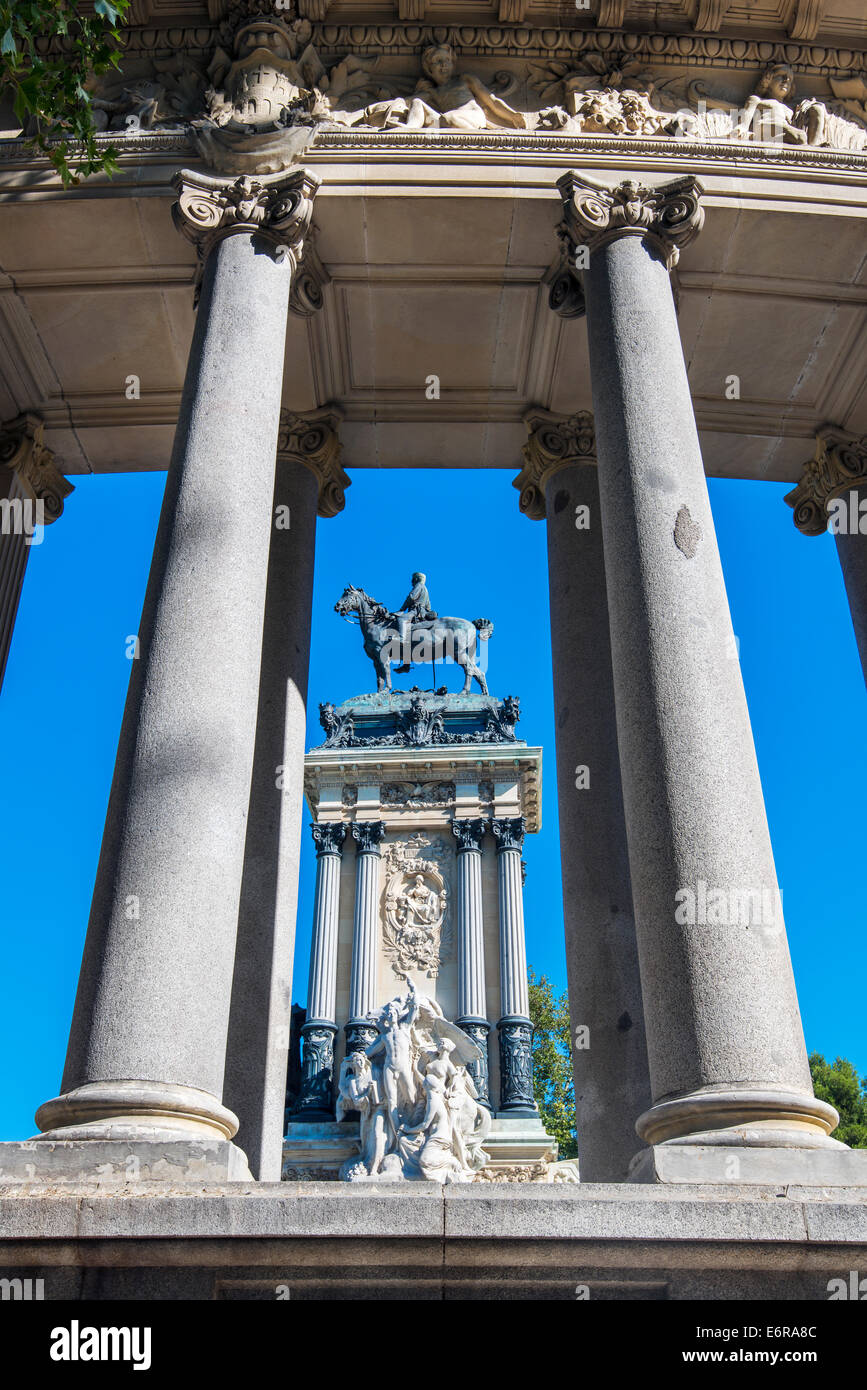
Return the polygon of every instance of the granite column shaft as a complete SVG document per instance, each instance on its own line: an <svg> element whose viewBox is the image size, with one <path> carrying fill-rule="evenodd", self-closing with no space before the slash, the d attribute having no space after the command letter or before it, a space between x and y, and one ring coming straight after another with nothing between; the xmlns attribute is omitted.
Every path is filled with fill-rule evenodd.
<svg viewBox="0 0 867 1390"><path fill-rule="evenodd" d="M473 1078L480 1101L489 1107L488 1035L490 1027L487 1017L485 978L484 934L482 903L482 843L485 831L485 822L480 818L473 820L454 820L451 826L457 840L458 982L458 1023L483 1053L480 1063L471 1063L468 1069Z"/></svg>
<svg viewBox="0 0 867 1390"><path fill-rule="evenodd" d="M365 1018L375 1007L378 954L380 845L384 832L384 823L380 821L352 822L351 831L356 843L356 878L349 1008L349 1019L346 1025L347 1052L366 1046L377 1034L377 1029Z"/></svg>
<svg viewBox="0 0 867 1390"><path fill-rule="evenodd" d="M699 190L690 178L656 191L625 185L611 193L569 174L560 181L570 242L590 246L585 286L618 735L653 1102L638 1122L638 1134L649 1143L708 1136L722 1143L825 1144L836 1113L813 1096L756 760L668 273L679 250L701 226Z"/></svg>
<svg viewBox="0 0 867 1390"><path fill-rule="evenodd" d="M593 416L586 412L564 419L539 412L528 418L531 434L524 451L525 467L515 484L521 491L521 509L534 520L546 517L563 903L579 1162L583 1181L624 1182L638 1147L635 1122L650 1104L650 1086L618 752Z"/></svg>
<svg viewBox="0 0 867 1390"><path fill-rule="evenodd" d="M500 1112L534 1116L538 1113L534 1098L532 1078L532 1044L533 1028L529 1018L529 1000L524 923L521 854L525 828L524 817L492 819L491 828L497 842L498 897L500 962L501 1016L498 1022L501 1085Z"/></svg>
<svg viewBox="0 0 867 1390"><path fill-rule="evenodd" d="M204 262L201 295L139 635L141 657L133 664L61 1095L41 1108L36 1121L64 1138L232 1137L238 1121L222 1100L246 827L253 764L288 300L297 249L310 216L314 182L302 171L267 189L249 183L230 186L196 175L178 176L177 224L197 243Z"/></svg>

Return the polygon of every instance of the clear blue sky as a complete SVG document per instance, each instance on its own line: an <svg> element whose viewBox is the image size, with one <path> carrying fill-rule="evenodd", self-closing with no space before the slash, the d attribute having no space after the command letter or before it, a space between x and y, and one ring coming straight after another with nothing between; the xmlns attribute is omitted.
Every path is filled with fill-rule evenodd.
<svg viewBox="0 0 867 1390"><path fill-rule="evenodd" d="M57 1093L128 677L126 638L136 632L164 482L163 473L78 478L64 516L31 554L0 710L2 777L4 965L0 991L0 1055L4 1059L0 1138L29 1137L37 1104ZM832 538L806 539L795 532L782 485L712 481L711 492L759 758L809 1049L848 1056L862 1073L867 1071L867 1016L862 997L867 958L860 845L867 754L865 692ZM545 748L543 829L526 844L528 960L565 989L544 527L521 516L508 472L392 472L358 471L341 517L318 524L308 747L322 741L316 707L372 688L372 672L355 631L335 617L332 605L350 579L390 605L402 601L413 569L426 571L435 609L494 620L488 677L492 693L522 697L521 736ZM311 916L313 856L305 828L305 868L301 891L295 997L304 1002Z"/></svg>

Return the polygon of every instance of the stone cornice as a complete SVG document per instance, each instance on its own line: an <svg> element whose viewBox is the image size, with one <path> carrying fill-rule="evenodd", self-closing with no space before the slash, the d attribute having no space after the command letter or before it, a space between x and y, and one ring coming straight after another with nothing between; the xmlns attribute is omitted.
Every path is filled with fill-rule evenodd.
<svg viewBox="0 0 867 1390"><path fill-rule="evenodd" d="M292 460L300 463L315 475L319 489L318 514L323 517L333 517L343 510L345 502L345 489L351 485L351 480L341 466L342 447L337 432L342 416L335 406L301 416L285 409L281 412L277 451L278 461Z"/></svg>
<svg viewBox="0 0 867 1390"><path fill-rule="evenodd" d="M583 178L571 170L556 181L563 200L564 215L558 231L568 248L570 261L579 247L586 246L590 253L608 242L624 236L635 235L652 240L670 271L677 264L681 248L689 243L700 231L705 217L701 202L702 187L696 179L688 175L653 189L628 179L612 189Z"/></svg>
<svg viewBox="0 0 867 1390"><path fill-rule="evenodd" d="M179 170L172 182L179 198L171 210L175 224L185 238L195 245L200 262L204 261L216 243L227 236L240 233L254 233L270 243L289 260L293 273L302 254L304 241L312 216L312 203L320 182L317 176L304 169L298 169L277 179L265 182L243 175L233 180L210 177L190 170Z"/></svg>
<svg viewBox="0 0 867 1390"><path fill-rule="evenodd" d="M784 499L793 510L793 518L795 526L806 535L821 535L828 527L828 505L855 486L867 484L867 436L859 437L827 424L817 431L814 457L805 464L801 481Z"/></svg>
<svg viewBox="0 0 867 1390"><path fill-rule="evenodd" d="M44 505L44 521L47 525L62 515L65 498L75 489L57 466L53 453L44 444L44 423L38 415L26 412L0 427L0 466L10 467L16 474L25 494L33 501Z"/></svg>
<svg viewBox="0 0 867 1390"><path fill-rule="evenodd" d="M674 174L679 166L722 174L749 174L820 179L831 173L859 183L867 174L867 153L819 147L752 142L692 141L648 137L508 131L457 132L447 131L345 131L317 131L304 153L307 163L325 162L344 155L363 154L369 158L406 157L419 150L451 162L466 156L519 164L522 156L535 165L540 154L552 162L622 162L632 170L639 159L643 167ZM99 189L102 196L129 196L140 191L140 183L129 181L133 170L188 158L196 153L190 139L182 129L146 132L130 137L117 133L97 136L97 143L116 147L120 169L108 187ZM18 177L21 165L40 171L39 187L32 190L38 197L80 198L87 195L88 187L70 192L50 170L47 158L22 139L0 141L0 171L8 167ZM31 193L29 187L15 184L16 200Z"/></svg>
<svg viewBox="0 0 867 1390"><path fill-rule="evenodd" d="M567 418L536 408L524 416L530 434L527 444L523 448L524 466L512 484L520 493L519 504L521 511L534 520L543 520L546 515L545 491L549 478L560 469L577 463L596 464L595 436L593 415L589 412L579 412Z"/></svg>

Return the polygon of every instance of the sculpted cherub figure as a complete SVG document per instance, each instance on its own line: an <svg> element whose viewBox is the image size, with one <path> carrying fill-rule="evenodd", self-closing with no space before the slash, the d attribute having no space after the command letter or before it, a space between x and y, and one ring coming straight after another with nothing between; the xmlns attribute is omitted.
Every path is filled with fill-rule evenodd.
<svg viewBox="0 0 867 1390"><path fill-rule="evenodd" d="M747 100L736 126L735 135L739 138L752 138L762 141L772 141L781 137L788 143L806 144L808 137L806 131L793 124L794 110L788 103L793 99L795 88L795 77L793 69L787 63L778 63L767 68L758 79L753 92Z"/></svg>
<svg viewBox="0 0 867 1390"><path fill-rule="evenodd" d="M371 125L381 128L397 127L404 129L443 128L468 131L480 131L489 127L527 129L526 118L490 91L482 80L470 72L458 72L455 54L450 44L436 44L424 49L421 59L423 74L410 98L399 97L369 105L353 123Z"/></svg>

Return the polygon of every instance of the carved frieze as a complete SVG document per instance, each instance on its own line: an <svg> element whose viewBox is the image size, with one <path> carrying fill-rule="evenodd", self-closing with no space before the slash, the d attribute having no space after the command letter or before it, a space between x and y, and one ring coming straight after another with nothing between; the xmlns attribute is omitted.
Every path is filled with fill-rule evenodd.
<svg viewBox="0 0 867 1390"><path fill-rule="evenodd" d="M310 24L310 9L322 10L321 0L307 0L307 17L278 12L265 3L233 7L207 42L206 31L179 31L171 50L133 30L125 52L130 74L98 83L93 98L98 123L110 133L185 128L205 163L222 172L261 174L288 169L310 141L329 131L424 133L506 131L715 143L778 143L859 153L867 148L867 78L856 54L837 50L681 35L620 34L615 42L597 32L490 28ZM821 76L827 88L795 97L804 72ZM484 77L473 65L493 55L511 63Z"/></svg>
<svg viewBox="0 0 867 1390"><path fill-rule="evenodd" d="M434 807L447 807L455 801L455 784L450 782L438 783L386 783L381 790L381 803L382 807L403 808L416 810Z"/></svg>

